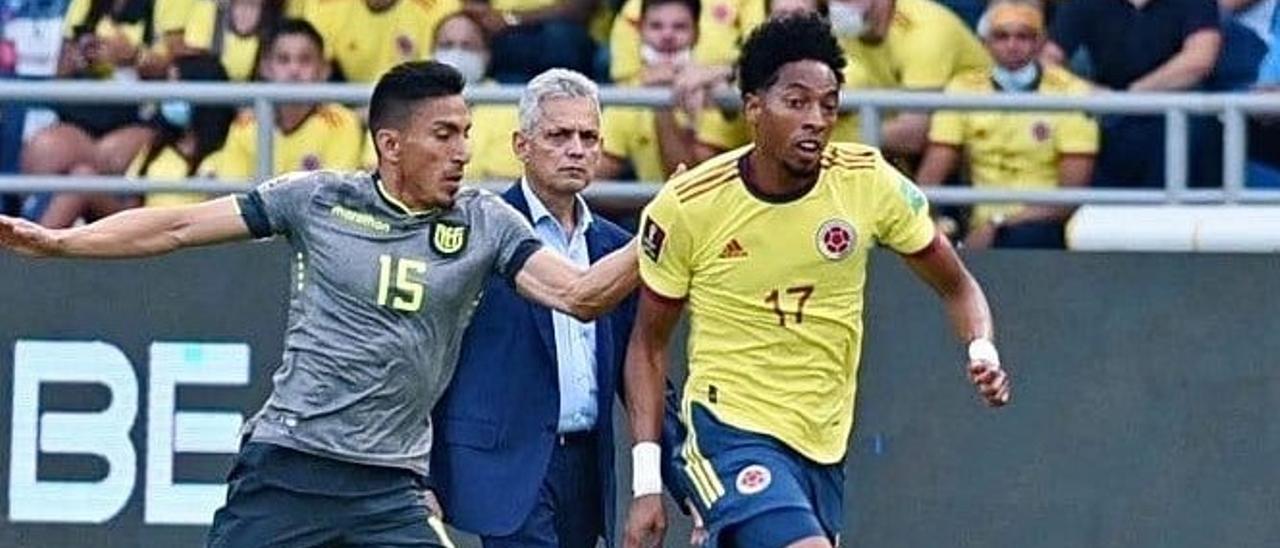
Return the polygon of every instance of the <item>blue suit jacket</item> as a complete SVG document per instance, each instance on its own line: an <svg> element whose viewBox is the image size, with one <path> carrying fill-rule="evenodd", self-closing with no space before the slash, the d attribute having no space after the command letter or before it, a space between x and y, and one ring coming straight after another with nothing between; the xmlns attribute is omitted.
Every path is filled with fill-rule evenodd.
<svg viewBox="0 0 1280 548"><path fill-rule="evenodd" d="M493 274L487 282L481 302L464 337L457 369L448 389L434 410L435 438L433 443L431 477L450 524L476 534L500 536L512 533L531 511L546 473L555 441L560 404L554 333L550 310L521 297L506 279ZM612 538L615 502L613 423L613 400L621 384L622 364L634 317L634 297L610 313L596 319L596 353L599 414L596 423L602 491L599 503L604 510L606 534ZM585 233L590 260L594 263L609 252L627 244L631 234L597 215ZM501 195L508 202L528 218L530 210L518 184Z"/></svg>

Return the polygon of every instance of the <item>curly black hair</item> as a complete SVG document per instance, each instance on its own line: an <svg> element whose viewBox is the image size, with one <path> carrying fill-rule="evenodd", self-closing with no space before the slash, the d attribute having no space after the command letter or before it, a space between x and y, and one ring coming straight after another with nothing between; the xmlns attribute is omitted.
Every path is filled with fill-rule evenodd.
<svg viewBox="0 0 1280 548"><path fill-rule="evenodd" d="M844 83L843 71L847 62L827 20L817 13L783 15L770 19L755 29L749 36L743 46L738 65L738 86L743 97L749 94L759 94L777 82L779 70L788 63L806 60L818 61L831 67L840 86Z"/></svg>

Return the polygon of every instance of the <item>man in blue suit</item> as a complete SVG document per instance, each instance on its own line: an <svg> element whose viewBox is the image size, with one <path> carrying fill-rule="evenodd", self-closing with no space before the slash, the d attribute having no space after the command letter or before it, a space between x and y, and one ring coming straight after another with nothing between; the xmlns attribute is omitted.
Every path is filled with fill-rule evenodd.
<svg viewBox="0 0 1280 548"><path fill-rule="evenodd" d="M612 399L619 390L623 361L635 311L631 300L592 322L581 322L521 298L506 281L494 276L488 281L480 305L465 336L456 374L434 413L436 432L431 475L448 523L481 536L485 547L594 547L599 538L612 539L615 499ZM589 184L601 154L599 101L595 84L577 72L553 68L529 82L519 104L520 122L513 146L524 167L524 177L501 197L531 221L540 240L583 268L630 241L631 235L608 220L593 216L579 193Z"/></svg>

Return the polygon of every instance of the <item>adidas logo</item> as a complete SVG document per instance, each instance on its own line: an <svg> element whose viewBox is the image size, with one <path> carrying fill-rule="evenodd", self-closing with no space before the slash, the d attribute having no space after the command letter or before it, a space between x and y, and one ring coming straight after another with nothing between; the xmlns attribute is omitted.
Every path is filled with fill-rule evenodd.
<svg viewBox="0 0 1280 548"><path fill-rule="evenodd" d="M748 253L735 238L729 241L724 247L722 251L719 255L719 258L726 259L731 259L746 258Z"/></svg>

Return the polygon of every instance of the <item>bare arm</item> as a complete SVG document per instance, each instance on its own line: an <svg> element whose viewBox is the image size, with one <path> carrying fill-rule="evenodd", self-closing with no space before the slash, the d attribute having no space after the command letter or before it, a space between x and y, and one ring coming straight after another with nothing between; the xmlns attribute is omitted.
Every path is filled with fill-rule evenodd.
<svg viewBox="0 0 1280 548"><path fill-rule="evenodd" d="M1184 90L1196 85L1211 73L1215 65L1222 42L1221 34L1216 29L1204 29L1195 32L1185 39L1181 51L1156 69L1130 84L1129 91L1159 91Z"/></svg>
<svg viewBox="0 0 1280 548"><path fill-rule="evenodd" d="M1061 157L1059 164L1059 187L1064 188L1081 188L1087 186L1092 178L1095 156L1086 154L1068 154ZM1073 206L1028 206L1007 220L1005 224L1016 224L1025 222L1045 220L1065 220L1070 217L1075 210Z"/></svg>
<svg viewBox="0 0 1280 548"><path fill-rule="evenodd" d="M625 170L626 164L624 159L605 152L600 157L600 161L596 170L596 175L599 180L616 180Z"/></svg>
<svg viewBox="0 0 1280 548"><path fill-rule="evenodd" d="M883 149L896 154L907 155L917 155L926 147L929 125L929 114L920 112L903 112L882 124L882 137Z"/></svg>
<svg viewBox="0 0 1280 548"><path fill-rule="evenodd" d="M48 229L21 219L0 216L0 245L25 255L40 257L130 258L159 255L182 248L206 245L250 238L250 232L242 218L234 197L229 196L193 205L168 208L145 208L126 210L88 225L62 230Z"/></svg>
<svg viewBox="0 0 1280 548"><path fill-rule="evenodd" d="M588 321L609 311L638 286L639 279L635 240L627 245L614 251L585 271L569 262L555 252L544 248L537 251L527 260L515 278L516 287L522 295L540 304L563 312L584 321Z"/></svg>
<svg viewBox="0 0 1280 548"><path fill-rule="evenodd" d="M683 308L683 301L667 300L643 288L640 293L637 315L627 352L624 369L627 404L634 444L659 442L662 432L664 413L667 348ZM626 547L651 546L660 543L666 528L665 517L659 493L634 498L629 510L625 542ZM642 473L637 462L633 464L637 476Z"/></svg>
<svg viewBox="0 0 1280 548"><path fill-rule="evenodd" d="M920 186L940 186L954 170L959 161L961 148L953 145L937 143L930 143L918 168L915 180Z"/></svg>
<svg viewBox="0 0 1280 548"><path fill-rule="evenodd" d="M694 150L696 143L695 133L691 130L680 125L675 118L675 111L671 109L658 109L655 113L655 126L663 172L668 177L676 173L681 165L689 166L695 164Z"/></svg>

